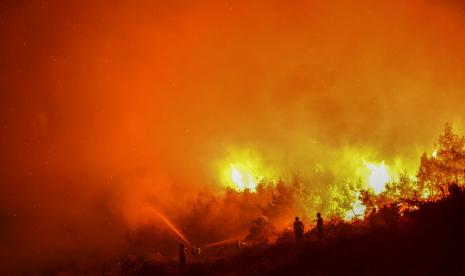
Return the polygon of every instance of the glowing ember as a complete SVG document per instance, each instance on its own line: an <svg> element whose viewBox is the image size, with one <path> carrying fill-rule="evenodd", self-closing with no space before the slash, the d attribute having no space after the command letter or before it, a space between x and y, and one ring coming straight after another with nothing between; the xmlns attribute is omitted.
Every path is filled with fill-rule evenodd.
<svg viewBox="0 0 465 276"><path fill-rule="evenodd" d="M378 165L371 163L365 163L366 167L370 170L370 174L368 180L368 185L374 190L375 194L379 194L385 190L385 186L389 181L389 175L388 170L383 161L382 163Z"/></svg>

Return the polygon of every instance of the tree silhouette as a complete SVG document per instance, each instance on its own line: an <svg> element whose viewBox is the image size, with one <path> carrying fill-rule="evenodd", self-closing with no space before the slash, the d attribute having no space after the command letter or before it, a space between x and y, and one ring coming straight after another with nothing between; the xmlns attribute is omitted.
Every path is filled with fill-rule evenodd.
<svg viewBox="0 0 465 276"><path fill-rule="evenodd" d="M444 134L440 135L439 140L439 147L435 156L428 157L425 152L421 158L420 167L417 176L419 188L422 192L423 197L428 197L434 199L444 196L448 193L448 186L452 184L463 186L465 179L465 152L464 148L465 142L465 138L455 134L451 125L447 123L445 126Z"/></svg>

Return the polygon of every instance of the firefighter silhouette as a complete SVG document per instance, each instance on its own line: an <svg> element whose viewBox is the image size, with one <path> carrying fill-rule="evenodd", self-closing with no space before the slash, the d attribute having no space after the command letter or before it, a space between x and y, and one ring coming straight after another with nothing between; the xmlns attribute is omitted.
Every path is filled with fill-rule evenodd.
<svg viewBox="0 0 465 276"><path fill-rule="evenodd" d="M187 250L184 244L182 242L179 247L179 256L180 268L182 269L186 267L186 252Z"/></svg>
<svg viewBox="0 0 465 276"><path fill-rule="evenodd" d="M324 229L324 223L323 219L321 215L322 214L318 212L317 215L317 219L313 221L317 223L316 226L318 237L322 238L323 237Z"/></svg>
<svg viewBox="0 0 465 276"><path fill-rule="evenodd" d="M302 244L303 242L303 238L304 226L302 222L300 221L299 217L296 217L294 223L293 222L295 237L296 235L297 244Z"/></svg>

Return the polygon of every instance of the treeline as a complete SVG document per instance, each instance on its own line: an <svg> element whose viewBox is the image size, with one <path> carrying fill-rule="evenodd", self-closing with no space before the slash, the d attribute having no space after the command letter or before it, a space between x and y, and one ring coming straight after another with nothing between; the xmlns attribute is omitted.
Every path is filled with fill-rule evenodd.
<svg viewBox="0 0 465 276"><path fill-rule="evenodd" d="M387 205L392 205L397 207L402 211L408 209L416 209L421 203L436 201L447 197L450 193L450 187L463 187L465 183L465 138L456 134L450 124L445 125L444 133L440 135L434 151L431 155L424 153L421 158L419 167L416 178L412 179L406 172L401 173L398 180L386 184L386 189L383 193L376 195L367 190L361 191L360 199L367 208L367 214L377 209L382 208Z"/></svg>

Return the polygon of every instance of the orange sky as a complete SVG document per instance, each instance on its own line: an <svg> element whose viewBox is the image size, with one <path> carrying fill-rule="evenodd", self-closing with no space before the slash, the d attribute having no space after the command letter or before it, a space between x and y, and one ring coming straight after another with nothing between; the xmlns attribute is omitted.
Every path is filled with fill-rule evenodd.
<svg viewBox="0 0 465 276"><path fill-rule="evenodd" d="M41 250L47 247L36 241L41 232L53 229L60 233L63 224L76 224L84 218L103 224L100 215L86 216L101 201L106 202L112 216L119 217L119 207L147 195L169 209L183 208L180 200L208 187L218 189L215 162L225 157L229 146L255 149L271 164L303 170L316 162L331 163L321 149L339 149L348 146L370 148L380 160L390 161L399 156L415 162L421 152L430 149L446 120L462 128L465 102L465 6L458 1L273 1L110 1L11 1L0 2L0 157L0 218L2 242L9 245L18 240L31 243ZM87 241L96 234L83 229L82 240Z"/></svg>

